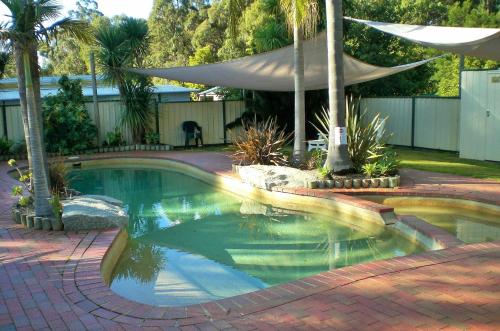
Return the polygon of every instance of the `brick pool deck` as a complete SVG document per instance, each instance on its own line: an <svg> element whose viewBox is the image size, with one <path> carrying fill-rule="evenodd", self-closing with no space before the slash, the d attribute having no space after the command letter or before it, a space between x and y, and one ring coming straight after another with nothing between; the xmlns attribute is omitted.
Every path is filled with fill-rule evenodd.
<svg viewBox="0 0 500 331"><path fill-rule="evenodd" d="M500 242L469 245L451 244L447 249L333 270L300 280L248 294L215 302L181 308L158 308L132 302L117 296L104 284L99 271L101 260L117 232L45 232L24 229L12 221L9 209L13 200L10 196L10 189L14 182L7 174L7 168L5 162L0 167L0 330L49 330L120 330L124 329L179 330L314 330L318 329L333 330L500 330ZM405 170L403 174L403 187L390 194L460 197L500 205L500 183L447 175ZM232 176L230 162L223 153L172 152L129 152L125 155L176 159L224 176ZM330 196L334 194L349 199L356 199L349 194L360 192L317 190L313 193L304 191L296 193ZM430 229L431 234L438 236L443 234ZM97 159L111 155L98 155ZM115 152L113 156L125 156Z"/></svg>

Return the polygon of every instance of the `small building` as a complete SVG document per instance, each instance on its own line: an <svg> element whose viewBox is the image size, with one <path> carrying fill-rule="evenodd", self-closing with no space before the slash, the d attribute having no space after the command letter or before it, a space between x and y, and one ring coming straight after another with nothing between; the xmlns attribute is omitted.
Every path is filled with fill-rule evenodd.
<svg viewBox="0 0 500 331"><path fill-rule="evenodd" d="M222 92L222 88L220 87L214 87L209 89L202 91L197 94L199 102L200 101L220 101L224 100L224 96Z"/></svg>
<svg viewBox="0 0 500 331"><path fill-rule="evenodd" d="M472 159L496 161L500 161L500 70L482 70L478 71L462 71L462 78L461 103L460 124L460 157Z"/></svg>
<svg viewBox="0 0 500 331"><path fill-rule="evenodd" d="M191 101L191 93L199 91L198 90L172 85L159 85L154 87L154 98L161 103L168 102L187 102ZM17 78L0 79L0 101L10 105L19 104L19 96L17 82ZM105 82L98 78L97 83L97 92L99 101L105 101L118 100L119 94L118 88L107 85ZM41 95L44 97L57 94L59 87L58 82L61 77L53 76L41 77L40 81L41 85ZM80 79L82 86L83 95L91 99L93 94L92 87L92 80L90 75L69 76L70 79Z"/></svg>

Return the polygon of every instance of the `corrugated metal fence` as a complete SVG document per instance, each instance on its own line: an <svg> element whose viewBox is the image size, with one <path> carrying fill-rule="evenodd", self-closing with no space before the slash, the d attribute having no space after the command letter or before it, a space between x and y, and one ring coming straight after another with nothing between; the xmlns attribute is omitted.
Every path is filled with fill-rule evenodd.
<svg viewBox="0 0 500 331"><path fill-rule="evenodd" d="M394 133L388 142L395 145L454 151L459 151L460 105L460 98L416 97L404 97L398 98L394 98L366 98L361 100L360 110L367 113L366 121L370 119L378 113L384 118L388 117L385 126L387 132Z"/></svg>
<svg viewBox="0 0 500 331"><path fill-rule="evenodd" d="M245 110L245 105L243 101L216 101L212 102L157 103L153 106L155 110L155 115L152 120L151 129L159 131L161 143L176 146L184 145L184 138L181 126L183 121L195 121L202 127L204 144L219 144L229 141L229 135L224 128L226 124L236 120ZM106 134L119 127L127 141L131 143L131 134L120 126L122 106L119 101L99 101L99 117L98 129L101 142L106 139ZM24 136L21 113L19 105L2 105L0 120L0 137L5 136L9 139L15 141L23 140ZM94 111L93 104L89 102L86 106L95 124L97 117Z"/></svg>

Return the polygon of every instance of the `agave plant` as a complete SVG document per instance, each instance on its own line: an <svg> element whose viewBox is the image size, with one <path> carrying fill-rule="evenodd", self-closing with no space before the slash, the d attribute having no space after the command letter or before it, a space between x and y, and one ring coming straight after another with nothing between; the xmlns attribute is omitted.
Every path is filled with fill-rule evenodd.
<svg viewBox="0 0 500 331"><path fill-rule="evenodd" d="M283 149L289 142L294 133L286 133L285 130L279 128L275 118L270 118L265 121L261 122L254 121L243 133L237 136L233 137L233 141L236 151L231 157L237 164L244 165L252 165L256 164L265 165L285 165L289 162L287 156L283 153Z"/></svg>
<svg viewBox="0 0 500 331"><path fill-rule="evenodd" d="M354 101L352 96L346 99L347 125L347 136L348 150L353 166L356 171L361 171L363 166L367 163L375 161L382 156L385 148L385 142L388 137L383 126L387 118L381 119L380 114L375 115L369 122L364 121L366 113L357 114L358 106L360 99ZM318 114L315 115L319 125L313 124L323 140L328 141L330 116L328 110L324 109Z"/></svg>

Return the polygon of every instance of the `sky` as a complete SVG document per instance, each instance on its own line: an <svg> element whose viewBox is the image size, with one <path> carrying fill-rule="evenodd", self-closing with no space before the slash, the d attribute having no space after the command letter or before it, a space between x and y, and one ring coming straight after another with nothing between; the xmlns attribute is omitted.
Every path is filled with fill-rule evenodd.
<svg viewBox="0 0 500 331"><path fill-rule="evenodd" d="M107 16L111 16L124 14L128 16L143 18L147 19L152 8L153 0L98 0L99 10ZM76 0L59 0L59 4L64 6L64 13L67 13L67 11L75 8ZM2 21L6 20L4 15L9 13L7 9L3 4L0 4L0 20Z"/></svg>

